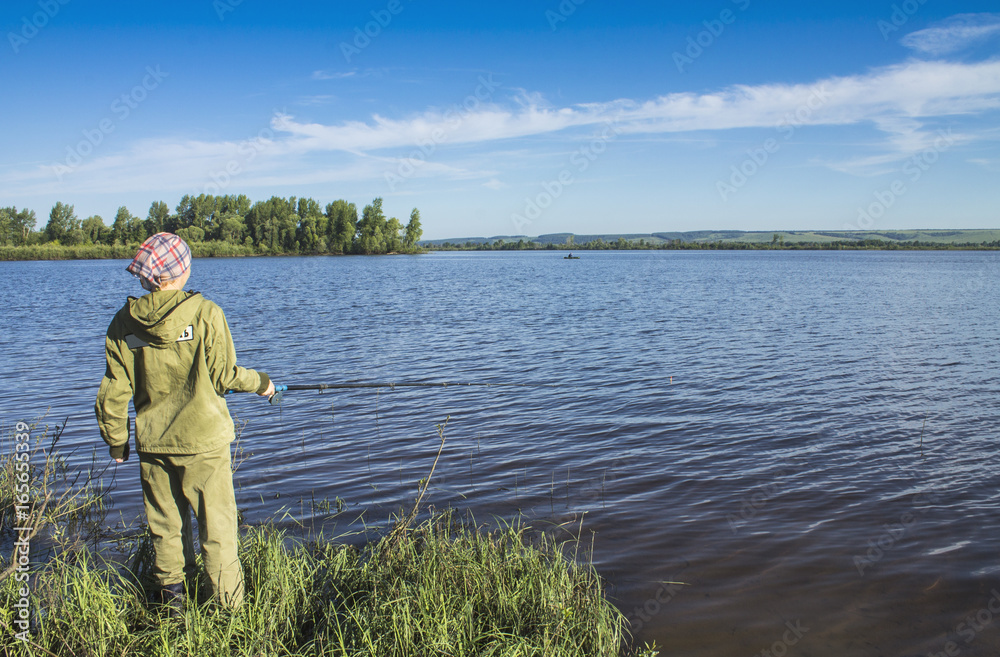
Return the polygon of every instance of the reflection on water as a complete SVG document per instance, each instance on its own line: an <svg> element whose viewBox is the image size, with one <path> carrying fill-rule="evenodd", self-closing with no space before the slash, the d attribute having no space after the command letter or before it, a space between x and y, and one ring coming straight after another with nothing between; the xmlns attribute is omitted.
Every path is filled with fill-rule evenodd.
<svg viewBox="0 0 1000 657"><path fill-rule="evenodd" d="M671 655L923 655L953 648L963 655L1000 655L1000 556L1000 469L997 456L998 256L992 253L605 253L585 252L572 264L545 252L370 258L285 258L196 261L190 285L225 308L243 364L267 371L280 383L393 380L503 381L556 387L407 389L288 394L279 409L248 395L232 399L231 410L248 423L241 443L248 458L237 473L239 503L252 521L286 512L329 535L346 531L361 513L372 524L413 500L438 448L436 425L449 418L446 447L428 495L433 505L469 508L481 519L525 514L537 528L559 525L593 538L594 557L617 602L645 640L655 639ZM48 411L51 421L71 418L65 439L84 459L99 439L90 412L103 367L103 332L126 293L138 293L122 262L0 263L0 287L10 338L0 348L9 391L0 403L4 425ZM115 501L126 516L140 511L136 465L124 465ZM347 509L333 520L323 503L340 497Z"/></svg>

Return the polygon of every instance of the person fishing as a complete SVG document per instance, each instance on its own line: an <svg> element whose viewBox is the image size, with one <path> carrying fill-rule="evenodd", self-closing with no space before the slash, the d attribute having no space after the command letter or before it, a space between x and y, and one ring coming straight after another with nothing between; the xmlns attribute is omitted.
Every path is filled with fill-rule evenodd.
<svg viewBox="0 0 1000 657"><path fill-rule="evenodd" d="M237 551L238 529L230 450L236 432L224 396L228 391L253 392L269 399L276 389L267 374L237 365L236 350L222 308L197 293L183 290L191 273L191 249L178 235L158 232L143 243L126 270L138 277L146 295L130 298L112 320L106 334L106 370L97 395L95 410L100 432L116 463L127 461L130 452L129 399L135 407L135 448L138 456L145 511L154 550L154 573L159 585L159 602L179 611L186 597L186 582L193 582L195 563L191 517L192 509L197 519L201 553L214 600L233 609L240 606L244 597L243 574Z"/></svg>

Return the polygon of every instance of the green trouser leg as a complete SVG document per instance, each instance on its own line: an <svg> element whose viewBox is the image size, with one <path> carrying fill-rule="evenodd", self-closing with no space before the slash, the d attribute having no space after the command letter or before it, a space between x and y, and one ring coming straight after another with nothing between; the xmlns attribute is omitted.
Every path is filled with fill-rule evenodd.
<svg viewBox="0 0 1000 657"><path fill-rule="evenodd" d="M145 508L155 553L154 572L161 586L184 581L184 571L193 568L194 556L190 517L192 509L197 519L203 561L215 598L227 606L238 607L243 600L243 575L237 552L237 515L232 476L230 445L217 450L196 455L176 455L139 453L141 477Z"/></svg>

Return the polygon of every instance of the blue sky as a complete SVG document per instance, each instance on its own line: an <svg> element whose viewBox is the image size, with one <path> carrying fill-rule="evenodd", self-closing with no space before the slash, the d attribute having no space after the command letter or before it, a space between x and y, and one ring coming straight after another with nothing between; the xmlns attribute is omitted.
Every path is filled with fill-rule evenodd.
<svg viewBox="0 0 1000 657"><path fill-rule="evenodd" d="M741 0L672 3L553 0L546 2L462 3L411 0L276 3L248 0L89 2L85 0L8 0L0 10L0 79L6 92L4 148L0 152L0 205L34 208L42 225L55 201L73 204L80 218L96 214L110 222L120 204L143 217L154 200L174 206L185 193L243 193L258 201L274 195L310 196L324 203L343 197L361 206L381 195L388 213L404 219L418 206L427 238L574 232L580 234L714 229L801 230L1000 227L1000 17L995 2L857 2L817 3Z"/></svg>

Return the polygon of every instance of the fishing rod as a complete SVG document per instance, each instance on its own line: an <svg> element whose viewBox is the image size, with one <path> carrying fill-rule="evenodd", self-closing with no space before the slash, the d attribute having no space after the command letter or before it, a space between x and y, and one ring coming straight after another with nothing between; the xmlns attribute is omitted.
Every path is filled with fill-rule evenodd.
<svg viewBox="0 0 1000 657"><path fill-rule="evenodd" d="M385 388L406 388L429 387L501 387L555 387L555 384L500 383L486 382L378 382L374 383L299 384L275 385L275 393L270 399L270 404L279 404L286 391L301 391L314 390L318 391L344 389Z"/></svg>

